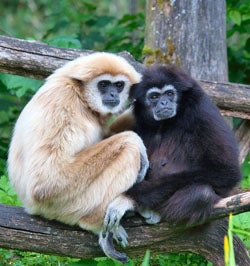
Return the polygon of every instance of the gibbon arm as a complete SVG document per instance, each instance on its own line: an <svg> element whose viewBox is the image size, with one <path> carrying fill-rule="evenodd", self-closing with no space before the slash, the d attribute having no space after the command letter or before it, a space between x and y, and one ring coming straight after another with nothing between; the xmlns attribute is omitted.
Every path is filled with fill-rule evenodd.
<svg viewBox="0 0 250 266"><path fill-rule="evenodd" d="M114 134L129 130L133 130L135 125L135 121L132 110L130 107L129 109L128 109L114 120L114 121L110 126L110 130L111 134Z"/></svg>

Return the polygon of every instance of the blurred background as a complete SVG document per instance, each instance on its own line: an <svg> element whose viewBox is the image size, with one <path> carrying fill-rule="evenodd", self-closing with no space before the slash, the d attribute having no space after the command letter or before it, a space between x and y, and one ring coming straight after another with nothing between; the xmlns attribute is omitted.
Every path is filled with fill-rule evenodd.
<svg viewBox="0 0 250 266"><path fill-rule="evenodd" d="M129 0L125 1L119 0L114 1L106 0L99 1L75 0L0 0L0 35L23 39L40 41L53 46L68 48L85 49L100 51L120 52L125 50L130 52L137 60L143 61L145 14L146 0ZM9 184L6 169L6 162L8 147L14 123L23 107L44 81L0 73L0 203L15 205L20 205L15 193L11 188ZM237 83L250 84L250 7L249 0L227 0L227 45L229 72L229 81ZM106 265L116 265L115 262L105 259L84 260L64 258L33 253L0 249L0 265ZM152 259L154 265L213 265L200 257L192 254L166 254ZM247 233L240 236L246 245L250 248L250 212L233 217L235 226ZM242 190L250 190L250 164L248 156L242 167L243 177ZM136 258L127 265L141 265L143 258Z"/></svg>

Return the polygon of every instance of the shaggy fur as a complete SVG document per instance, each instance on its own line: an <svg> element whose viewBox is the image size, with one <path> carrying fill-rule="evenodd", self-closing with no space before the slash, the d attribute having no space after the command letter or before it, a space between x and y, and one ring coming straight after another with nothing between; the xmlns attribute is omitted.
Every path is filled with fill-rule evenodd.
<svg viewBox="0 0 250 266"><path fill-rule="evenodd" d="M98 234L102 231L103 220L108 204L137 181L138 176L143 179L148 165L145 148L140 138L134 132L126 132L104 139L108 133L106 123L111 116L124 110L131 84L137 83L141 77L128 62L121 57L107 53L96 53L81 57L68 63L53 73L25 107L17 120L9 150L8 165L9 177L27 211L32 214L42 215L47 218L57 220L69 224L77 224L83 228ZM102 78L115 81L122 80L126 83L120 95L120 104L112 109L102 105L101 96L96 87L97 82ZM142 166L141 157L144 163Z"/></svg>
<svg viewBox="0 0 250 266"><path fill-rule="evenodd" d="M118 119L111 127L113 132L119 132L120 129L125 129L120 125L128 125L132 130L132 121L134 117L134 130L142 139L146 147L150 163L150 167L144 180L140 183L136 184L124 194L141 210L155 210L151 213L154 217L158 212L162 218L172 222L189 224L202 223L210 214L214 204L221 198L229 195L232 190L241 180L241 175L238 157L238 147L234 135L222 117L218 109L195 81L183 72L173 67L155 66L145 70L141 82L133 86L131 90L131 97L134 101L133 113L127 112ZM152 111L146 102L147 92L153 88L163 88L170 85L177 91L177 101L176 116L157 121L152 114ZM109 218L113 216L111 208L105 219L111 225Z"/></svg>

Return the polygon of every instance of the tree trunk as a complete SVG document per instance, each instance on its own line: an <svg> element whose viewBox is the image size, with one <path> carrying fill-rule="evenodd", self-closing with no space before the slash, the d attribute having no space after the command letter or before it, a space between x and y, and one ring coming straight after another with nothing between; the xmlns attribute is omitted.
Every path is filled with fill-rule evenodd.
<svg viewBox="0 0 250 266"><path fill-rule="evenodd" d="M156 56L157 61L176 64L180 66L195 79L201 79L215 81L228 81L226 42L226 8L224 0L209 0L199 0L185 1L181 0L169 1L165 1L147 0L146 13L146 33L145 40L146 52L152 53ZM153 53L159 48L158 56Z"/></svg>

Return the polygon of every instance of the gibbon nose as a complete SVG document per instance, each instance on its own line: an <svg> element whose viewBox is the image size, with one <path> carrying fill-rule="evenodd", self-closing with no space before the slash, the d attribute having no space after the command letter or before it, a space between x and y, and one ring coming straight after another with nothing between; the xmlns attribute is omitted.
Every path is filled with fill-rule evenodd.
<svg viewBox="0 0 250 266"><path fill-rule="evenodd" d="M165 107L167 106L169 101L167 97L164 95L160 98L160 106Z"/></svg>
<svg viewBox="0 0 250 266"><path fill-rule="evenodd" d="M110 88L109 93L110 98L114 99L118 97L117 96L118 94L114 88Z"/></svg>
<svg viewBox="0 0 250 266"><path fill-rule="evenodd" d="M167 106L168 102L167 100L161 100L160 103L161 106Z"/></svg>

